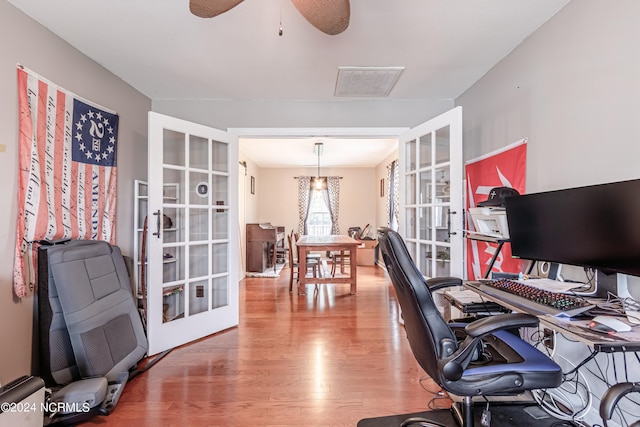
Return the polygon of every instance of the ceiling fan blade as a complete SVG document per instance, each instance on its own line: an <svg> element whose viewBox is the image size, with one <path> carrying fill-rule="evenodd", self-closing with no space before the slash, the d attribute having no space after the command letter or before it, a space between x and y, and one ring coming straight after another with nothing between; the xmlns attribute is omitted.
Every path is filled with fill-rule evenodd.
<svg viewBox="0 0 640 427"><path fill-rule="evenodd" d="M202 18L211 18L221 14L231 9L243 1L244 0L190 0L189 7L192 14Z"/></svg>
<svg viewBox="0 0 640 427"><path fill-rule="evenodd" d="M350 18L350 4L349 0L292 0L292 2L301 14L315 27L326 34L333 35L337 35L344 31L348 27Z"/></svg>

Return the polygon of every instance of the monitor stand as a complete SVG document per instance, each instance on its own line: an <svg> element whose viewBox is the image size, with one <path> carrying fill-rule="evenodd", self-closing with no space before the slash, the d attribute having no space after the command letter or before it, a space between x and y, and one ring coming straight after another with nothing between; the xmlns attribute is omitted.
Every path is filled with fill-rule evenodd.
<svg viewBox="0 0 640 427"><path fill-rule="evenodd" d="M601 298L607 299L610 293L614 295L619 296L617 273L605 273L600 270L596 270L595 274L596 288L594 296Z"/></svg>
<svg viewBox="0 0 640 427"><path fill-rule="evenodd" d="M617 277L618 287L618 291L617 295L621 298L632 298L637 301L640 301L640 277L630 276L623 274L618 273Z"/></svg>

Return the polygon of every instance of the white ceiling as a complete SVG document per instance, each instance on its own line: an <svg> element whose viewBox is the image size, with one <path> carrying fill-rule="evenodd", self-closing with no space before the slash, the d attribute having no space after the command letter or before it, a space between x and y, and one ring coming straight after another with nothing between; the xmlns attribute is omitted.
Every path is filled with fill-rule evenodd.
<svg viewBox="0 0 640 427"><path fill-rule="evenodd" d="M336 36L329 36L312 27L288 0L246 0L233 9L215 18L203 19L190 14L187 0L46 0L7 0L148 97L155 100L326 100L344 101L345 97L335 98L334 93L338 66L401 66L405 68L388 99L454 100L570 0L351 0L351 21L346 31ZM362 158L366 150L360 147L352 158ZM283 146L277 151L289 153L293 148ZM264 165L274 165L275 159L264 159ZM262 166L263 160L251 154L253 160ZM344 141L339 144L341 150L348 149ZM282 20L283 36L277 35ZM330 151L326 149L327 165Z"/></svg>

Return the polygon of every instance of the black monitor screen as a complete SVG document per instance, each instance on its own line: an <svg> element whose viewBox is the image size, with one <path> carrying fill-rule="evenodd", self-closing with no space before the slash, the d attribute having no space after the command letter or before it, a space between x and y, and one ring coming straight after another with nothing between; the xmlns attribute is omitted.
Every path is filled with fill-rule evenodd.
<svg viewBox="0 0 640 427"><path fill-rule="evenodd" d="M606 272L616 272L640 276L640 180L626 181L511 197L506 199L506 212L513 255L520 258L596 268Z"/></svg>

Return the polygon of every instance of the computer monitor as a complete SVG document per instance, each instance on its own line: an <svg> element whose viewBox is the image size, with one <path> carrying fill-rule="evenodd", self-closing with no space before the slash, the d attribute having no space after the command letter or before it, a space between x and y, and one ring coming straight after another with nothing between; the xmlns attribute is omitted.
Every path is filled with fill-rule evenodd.
<svg viewBox="0 0 640 427"><path fill-rule="evenodd" d="M547 261L596 269L605 274L622 273L640 277L640 180L625 181L510 197L506 199L506 211L513 255L520 258L538 261Z"/></svg>

